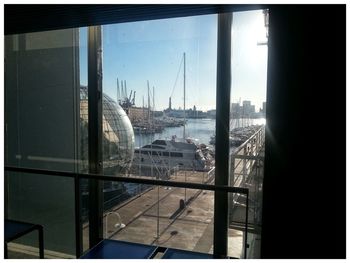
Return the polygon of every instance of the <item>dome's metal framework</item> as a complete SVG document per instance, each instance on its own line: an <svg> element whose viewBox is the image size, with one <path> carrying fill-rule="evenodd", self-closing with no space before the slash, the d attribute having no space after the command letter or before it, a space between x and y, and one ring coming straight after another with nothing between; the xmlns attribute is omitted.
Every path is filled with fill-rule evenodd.
<svg viewBox="0 0 350 263"><path fill-rule="evenodd" d="M127 172L131 165L133 158L135 141L133 129L130 121L127 115L120 105L119 105L111 98L104 93L102 102L103 108L103 119L102 123L103 137L103 164L104 174L108 175L121 174ZM81 131L80 129L81 144L80 151L83 165L82 170L89 169L85 166L88 155L88 133L87 129L88 125L88 90L86 86L81 86L80 91L80 123Z"/></svg>

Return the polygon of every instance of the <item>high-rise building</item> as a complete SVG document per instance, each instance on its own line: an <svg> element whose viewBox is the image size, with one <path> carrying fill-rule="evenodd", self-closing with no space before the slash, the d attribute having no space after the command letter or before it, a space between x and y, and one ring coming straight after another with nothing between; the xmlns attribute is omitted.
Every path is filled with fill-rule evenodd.
<svg viewBox="0 0 350 263"><path fill-rule="evenodd" d="M266 102L263 102L262 105L262 111L265 115L266 113Z"/></svg>
<svg viewBox="0 0 350 263"><path fill-rule="evenodd" d="M251 101L244 100L242 103L242 117L246 118L249 117L251 110Z"/></svg>

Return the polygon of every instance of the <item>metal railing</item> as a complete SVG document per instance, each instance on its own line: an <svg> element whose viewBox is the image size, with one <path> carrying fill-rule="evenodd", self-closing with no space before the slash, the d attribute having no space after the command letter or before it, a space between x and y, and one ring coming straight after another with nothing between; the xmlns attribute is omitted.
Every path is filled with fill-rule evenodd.
<svg viewBox="0 0 350 263"><path fill-rule="evenodd" d="M230 176L230 185L237 187L247 187L247 186L251 180L255 180L254 175L255 173L258 178L260 175L258 170L262 160L261 153L264 148L265 140L265 125L264 125L261 127L232 153L230 157L231 161ZM261 217L257 215L261 212L258 207L256 207L257 200L255 200L258 196L257 193L259 185L259 178L257 182L253 182L254 184L255 192L251 197L255 196L254 200L247 198L245 203L247 204L251 201L253 201L253 205L246 207L246 213L249 212L249 208L254 215L250 217L255 228ZM234 212L237 207L243 205L239 202L240 200L240 193L231 193L229 201L229 215L230 221L232 224L234 216ZM248 217L247 214L245 218L249 226ZM245 235L244 244L248 242ZM235 223L241 223L235 221Z"/></svg>
<svg viewBox="0 0 350 263"><path fill-rule="evenodd" d="M265 139L265 125L264 125L256 131L253 135L242 144L238 147L235 150L231 155L231 169L230 173L231 181L230 185L234 186L241 185L246 182L247 179L252 168L255 163L259 158L259 154L261 150L264 145Z"/></svg>
<svg viewBox="0 0 350 263"><path fill-rule="evenodd" d="M81 213L80 208L80 198L79 185L81 179L92 179L100 181L108 181L130 183L162 186L195 189L200 190L219 191L229 193L238 193L246 196L246 213L245 228L243 248L244 250L244 258L247 258L247 244L246 244L248 228L248 212L249 206L248 202L249 196L249 191L247 188L227 186L225 185L216 185L196 183L187 182L171 181L157 180L140 178L128 177L110 176L86 173L86 174L70 172L36 169L5 166L5 171L10 172L14 172L34 174L39 174L53 176L74 178L75 206L75 214L76 248L81 248L82 247L81 232L82 225L81 227L80 217ZM77 258L82 254L76 249ZM207 173L213 174L215 169L213 169ZM213 255L219 258L223 255Z"/></svg>

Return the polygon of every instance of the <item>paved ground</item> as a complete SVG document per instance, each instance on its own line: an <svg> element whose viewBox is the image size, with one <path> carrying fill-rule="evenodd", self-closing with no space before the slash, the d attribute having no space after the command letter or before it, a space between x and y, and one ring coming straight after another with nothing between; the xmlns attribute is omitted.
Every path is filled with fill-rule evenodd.
<svg viewBox="0 0 350 263"><path fill-rule="evenodd" d="M125 227L122 229L117 229L113 226L119 222L118 218L115 214L110 214L107 220L107 237L114 239L149 244L208 253L213 253L213 223L214 201L213 192L190 189L161 187L155 186L127 203L113 209L113 211L119 214ZM236 257L240 257L242 248L242 232L238 230L229 229L229 256ZM190 172L179 172L171 180L203 183L203 180L208 180L202 173ZM181 200L185 201L186 205L182 210L180 206ZM87 227L84 232L84 237L88 236ZM103 227L106 227L106 221L105 219ZM86 245L88 240L84 239ZM106 228L103 230L106 234Z"/></svg>
<svg viewBox="0 0 350 263"><path fill-rule="evenodd" d="M208 253L213 253L213 228L214 196L212 191L177 188L161 187L154 186L111 210L119 215L125 228L115 228L116 223L120 223L117 215L113 214L104 217L104 237L114 239L162 246ZM234 180L231 181L230 185L250 188L250 208L260 208L253 199L261 201L261 184L263 167L256 169L259 174L254 176L254 180L247 180L243 175L243 169L245 162L237 158L235 162ZM243 243L243 233L239 224L244 221L244 198L240 197L235 200L238 202L233 219L237 224L228 229L228 256L241 258ZM182 172L172 175L171 180L187 182L206 183L213 183L208 174L197 172ZM251 246L248 252L254 258L260 258L260 233L251 232L247 239ZM83 231L83 242L84 250L88 249L88 224ZM246 172L254 174L254 162L248 161L245 168ZM17 249L13 248L13 258L27 258L20 255L22 248ZM256 218L256 210L249 212L250 221ZM65 258L61 254L52 257ZM32 251L32 257L38 252Z"/></svg>
<svg viewBox="0 0 350 263"><path fill-rule="evenodd" d="M161 187L154 186L141 194L122 204L112 209L111 211L118 213L125 227L120 229L114 227L116 223L120 223L118 217L114 214L110 214L107 219L104 217L104 236L113 239L149 244L208 253L213 253L213 223L214 197L212 191L177 188ZM228 228L228 255L232 257L241 257L243 242L243 233L240 228L236 229ZM171 180L201 183L206 182L210 179L206 173L182 171L177 173L171 177ZM84 228L83 235L84 250L88 249L88 226ZM235 173L238 177L241 173L243 162L236 167ZM243 206L236 210L240 212L234 216L241 218L243 210ZM235 186L240 186L242 182L242 177L236 181ZM181 210L180 203L185 201L186 205ZM253 238L255 242L259 242L259 238ZM18 254L16 258L22 258ZM250 191L254 192L251 186Z"/></svg>

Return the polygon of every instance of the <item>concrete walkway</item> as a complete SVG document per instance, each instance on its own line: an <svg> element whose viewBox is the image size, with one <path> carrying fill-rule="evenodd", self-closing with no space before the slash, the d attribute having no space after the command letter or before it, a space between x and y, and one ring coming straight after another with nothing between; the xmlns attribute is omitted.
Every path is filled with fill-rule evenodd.
<svg viewBox="0 0 350 263"><path fill-rule="evenodd" d="M117 229L113 226L118 223L118 219L116 215L110 214L107 221L107 235L105 235L106 231L106 220L104 220L104 236L111 239L128 241L146 244L151 244L168 247L208 253L213 253L213 228L214 194L212 191L155 186L129 201L111 210L119 214L125 227L121 229ZM236 257L240 257L242 249L242 240L243 233L239 230L229 229L228 244L229 256ZM206 179L201 172L189 172L178 172L171 180L203 183ZM88 228L84 228L84 237L85 249L87 246ZM186 202L185 207L180 208L180 202Z"/></svg>

